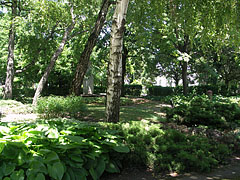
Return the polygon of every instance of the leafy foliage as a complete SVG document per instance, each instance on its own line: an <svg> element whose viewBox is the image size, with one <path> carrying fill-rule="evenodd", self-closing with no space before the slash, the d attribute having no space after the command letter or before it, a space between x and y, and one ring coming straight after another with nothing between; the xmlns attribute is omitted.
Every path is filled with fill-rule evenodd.
<svg viewBox="0 0 240 180"><path fill-rule="evenodd" d="M69 96L65 98L66 97L54 96L48 96L50 97L46 97L40 98L36 108L37 113L41 114L41 116L46 118L63 117L69 116L72 117L77 117L83 112L86 110L86 106L83 101L81 97L77 97Z"/></svg>
<svg viewBox="0 0 240 180"><path fill-rule="evenodd" d="M155 124L150 123L146 121L144 122L139 122L123 123L120 128L123 135L131 151L130 154L127 154L127 160L128 164L132 164L149 166L157 172L169 171L173 172L194 171L209 171L217 165L224 162L225 158L229 156L231 152L226 145L212 142L206 138L202 137L186 135L176 130L170 129L163 129L161 125Z"/></svg>
<svg viewBox="0 0 240 180"><path fill-rule="evenodd" d="M220 96L216 96L212 101L205 95L195 96L186 97L176 96L172 98L174 108L167 110L167 117L169 121L187 125L189 126L202 125L208 126L214 128L230 128L234 124L240 124L240 108L237 103L231 102L231 100L226 98L225 99Z"/></svg>
<svg viewBox="0 0 240 180"><path fill-rule="evenodd" d="M48 123L26 124L15 124L13 125L1 123L0 130L0 179L8 179L8 178L20 180L26 179L33 180L31 179L42 180L47 179L62 180L87 179L87 177L91 176L93 180L98 180L104 171L113 172L119 172L120 165L120 160L116 154L125 153L129 151L128 147L123 144L121 137L112 132L100 129L102 127L86 124L72 123L60 121L48 121Z"/></svg>

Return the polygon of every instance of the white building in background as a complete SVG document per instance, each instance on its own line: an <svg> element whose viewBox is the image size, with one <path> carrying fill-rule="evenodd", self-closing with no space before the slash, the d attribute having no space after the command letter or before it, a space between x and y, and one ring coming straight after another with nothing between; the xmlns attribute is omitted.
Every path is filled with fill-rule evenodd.
<svg viewBox="0 0 240 180"><path fill-rule="evenodd" d="M164 76L157 76L155 79L155 83L153 84L157 86L168 87L175 87L175 84L173 79L169 79ZM188 77L190 80L189 86L195 86L200 84L194 80L196 78L193 78L197 76L193 75L192 76L188 76ZM180 80L179 83L179 85L182 85L182 80Z"/></svg>

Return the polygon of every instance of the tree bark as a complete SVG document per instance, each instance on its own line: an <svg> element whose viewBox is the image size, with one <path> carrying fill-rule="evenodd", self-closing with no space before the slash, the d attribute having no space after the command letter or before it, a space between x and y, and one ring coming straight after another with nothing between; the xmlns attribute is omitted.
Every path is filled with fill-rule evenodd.
<svg viewBox="0 0 240 180"><path fill-rule="evenodd" d="M126 66L128 55L128 50L124 44L123 42L123 49L122 64L122 83L121 96L125 96L124 82L125 78L126 70Z"/></svg>
<svg viewBox="0 0 240 180"><path fill-rule="evenodd" d="M58 48L53 55L48 66L45 71L41 79L35 92L35 93L32 104L35 105L37 104L37 101L47 81L51 71L52 71L53 68L57 59L62 52L66 43L68 39L68 36L73 29L75 25L75 21L73 16L73 8L71 8L72 20L72 22L70 26L66 28L66 29L63 35L63 38Z"/></svg>
<svg viewBox="0 0 240 180"><path fill-rule="evenodd" d="M101 9L98 15L98 17L96 21L95 26L92 32L89 37L87 42L78 62L76 69L75 76L72 83L71 93L76 95L80 95L80 89L82 85L84 77L87 71L89 62L90 56L97 42L98 37L104 24L108 10L109 7L111 3L110 4L110 0L103 0Z"/></svg>
<svg viewBox="0 0 240 180"><path fill-rule="evenodd" d="M117 0L116 4L116 8L113 16L111 37L110 42L110 58L108 66L108 79L107 96L106 111L107 121L110 122L119 122L120 101L122 80L122 56L123 42L124 28L129 0Z"/></svg>
<svg viewBox="0 0 240 180"><path fill-rule="evenodd" d="M6 99L12 99L13 95L12 94L13 87L14 71L14 48L15 30L15 18L17 15L17 0L13 0L11 5L12 11L11 23L10 28L9 35L8 52L7 68L7 72L5 81L4 92L3 98Z"/></svg>

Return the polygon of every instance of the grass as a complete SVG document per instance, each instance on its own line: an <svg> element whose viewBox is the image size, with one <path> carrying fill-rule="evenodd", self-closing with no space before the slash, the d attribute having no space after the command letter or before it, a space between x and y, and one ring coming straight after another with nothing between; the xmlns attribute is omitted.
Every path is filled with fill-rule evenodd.
<svg viewBox="0 0 240 180"><path fill-rule="evenodd" d="M131 121L148 120L154 122L160 122L165 121L164 113L162 113L162 108L158 106L159 104L155 102L145 102L147 103L142 104L144 103L137 104L139 103L132 104L129 106L121 106L120 111L120 121L123 122L127 121L127 122ZM105 106L100 104L88 104L88 109L83 115L83 119L93 121L105 121Z"/></svg>

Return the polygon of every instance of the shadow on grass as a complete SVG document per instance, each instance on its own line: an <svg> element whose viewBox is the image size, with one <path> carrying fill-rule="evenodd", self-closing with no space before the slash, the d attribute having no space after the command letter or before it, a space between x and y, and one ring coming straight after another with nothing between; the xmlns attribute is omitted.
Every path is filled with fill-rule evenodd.
<svg viewBox="0 0 240 180"><path fill-rule="evenodd" d="M163 113L162 112L161 108L157 108L152 104L140 104L142 105L126 106L122 106L120 109L120 121L123 122L128 121L133 121L148 120L154 122L164 122L165 120L165 114ZM104 121L106 120L105 111L105 106L103 105L96 105L90 104L89 106L88 104L88 109L86 112L85 111L81 117L83 120L90 121Z"/></svg>

